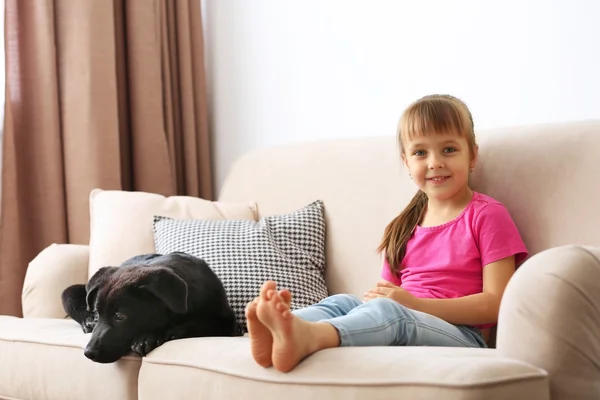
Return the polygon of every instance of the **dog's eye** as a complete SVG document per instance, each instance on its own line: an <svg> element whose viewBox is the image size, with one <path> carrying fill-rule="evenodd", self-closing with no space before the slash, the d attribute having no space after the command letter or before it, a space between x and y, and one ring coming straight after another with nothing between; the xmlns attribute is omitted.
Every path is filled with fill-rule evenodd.
<svg viewBox="0 0 600 400"><path fill-rule="evenodd" d="M126 319L126 315L120 312L115 312L114 317L114 319L118 321L122 321Z"/></svg>

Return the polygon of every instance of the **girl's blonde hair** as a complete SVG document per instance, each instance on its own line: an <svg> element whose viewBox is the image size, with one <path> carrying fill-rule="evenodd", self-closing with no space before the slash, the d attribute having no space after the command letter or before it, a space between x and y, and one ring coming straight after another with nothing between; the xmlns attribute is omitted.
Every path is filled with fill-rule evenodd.
<svg viewBox="0 0 600 400"><path fill-rule="evenodd" d="M450 95L428 95L412 103L404 112L399 122L397 136L400 147L401 154L405 155L405 146L406 140L429 135L454 133L466 138L472 160L476 156L477 149L472 116L466 104L460 100ZM427 196L420 188L407 207L393 220L386 227L381 244L378 248L378 252L385 251L385 258L389 265L393 276L398 277L406 251L406 245L415 228L421 221L424 215L428 200Z"/></svg>

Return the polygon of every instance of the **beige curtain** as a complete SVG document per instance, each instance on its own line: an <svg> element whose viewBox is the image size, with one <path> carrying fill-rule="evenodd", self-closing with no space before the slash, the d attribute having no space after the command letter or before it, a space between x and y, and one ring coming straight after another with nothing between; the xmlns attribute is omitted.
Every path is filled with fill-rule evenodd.
<svg viewBox="0 0 600 400"><path fill-rule="evenodd" d="M0 217L0 314L21 315L20 293L27 265L41 250L52 243L89 243L89 191L94 188L148 191L165 195L188 195L213 199L209 135L208 137L200 0L5 0L6 97Z"/></svg>

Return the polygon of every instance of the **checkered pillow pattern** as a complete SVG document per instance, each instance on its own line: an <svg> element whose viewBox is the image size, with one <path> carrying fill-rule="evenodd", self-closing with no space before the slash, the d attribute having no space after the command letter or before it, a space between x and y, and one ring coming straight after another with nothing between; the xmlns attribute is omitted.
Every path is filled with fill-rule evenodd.
<svg viewBox="0 0 600 400"><path fill-rule="evenodd" d="M278 289L287 288L293 293L291 309L305 307L318 302L329 295L324 279L325 265L325 223L323 202L318 200L292 213L265 217L258 221L246 220L181 220L155 215L153 224L156 253L165 254L178 251L190 254L205 260L224 284L228 297L243 331L247 332L244 313L245 305L258 295L260 287L266 279L277 281Z"/></svg>

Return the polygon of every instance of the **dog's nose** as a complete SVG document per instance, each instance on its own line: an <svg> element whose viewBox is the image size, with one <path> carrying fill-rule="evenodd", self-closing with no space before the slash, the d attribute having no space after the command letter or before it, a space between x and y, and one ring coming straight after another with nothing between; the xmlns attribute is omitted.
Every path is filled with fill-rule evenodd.
<svg viewBox="0 0 600 400"><path fill-rule="evenodd" d="M93 361L97 358L99 351L94 349L86 348L84 351L84 355L89 359Z"/></svg>

